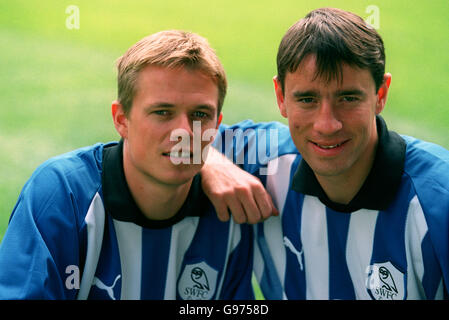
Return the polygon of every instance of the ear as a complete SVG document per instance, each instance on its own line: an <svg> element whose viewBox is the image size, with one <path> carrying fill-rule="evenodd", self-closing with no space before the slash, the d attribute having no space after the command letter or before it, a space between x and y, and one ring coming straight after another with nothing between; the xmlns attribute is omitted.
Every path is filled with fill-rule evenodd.
<svg viewBox="0 0 449 320"><path fill-rule="evenodd" d="M112 104L111 108L114 125L117 131L122 138L127 138L128 134L128 119L126 115L125 114L123 106L116 100L112 102Z"/></svg>
<svg viewBox="0 0 449 320"><path fill-rule="evenodd" d="M384 76L382 85L380 87L377 93L376 112L376 114L380 114L383 110L385 106L387 99L389 89L391 81L391 77L392 78L390 73L386 73Z"/></svg>
<svg viewBox="0 0 449 320"><path fill-rule="evenodd" d="M286 118L287 118L287 114L284 102L284 95L281 84L277 76L274 76L273 79L274 86L275 92L276 97L278 106L280 110L281 115Z"/></svg>

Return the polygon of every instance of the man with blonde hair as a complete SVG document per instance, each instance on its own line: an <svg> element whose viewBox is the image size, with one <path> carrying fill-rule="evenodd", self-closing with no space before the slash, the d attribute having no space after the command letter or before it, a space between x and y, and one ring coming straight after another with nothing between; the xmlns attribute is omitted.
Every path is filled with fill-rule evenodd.
<svg viewBox="0 0 449 320"><path fill-rule="evenodd" d="M218 128L227 85L225 73L219 60L205 39L193 33L173 30L160 32L149 36L136 43L118 61L118 99L112 103L112 114L115 127L122 139L118 142L96 144L48 160L37 169L25 185L11 216L9 225L0 248L0 299L253 299L251 283L251 261L252 233L248 226L218 220L214 208L202 192L199 172L203 164L205 156L192 163L194 153L191 145L196 136ZM202 139L198 149L202 156L206 154L209 141ZM199 123L200 131L195 132L194 123ZM177 149L180 139L187 144Z"/></svg>

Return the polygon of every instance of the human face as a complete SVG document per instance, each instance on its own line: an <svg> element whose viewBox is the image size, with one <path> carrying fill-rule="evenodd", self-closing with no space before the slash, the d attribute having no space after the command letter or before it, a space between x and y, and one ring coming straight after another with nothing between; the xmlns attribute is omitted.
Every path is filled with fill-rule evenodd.
<svg viewBox="0 0 449 320"><path fill-rule="evenodd" d="M128 116L121 115L120 119L115 120L116 128L124 139L124 166L131 173L128 175L143 177L147 180L167 185L179 185L190 181L199 171L203 164L191 161L175 164L170 157L170 152L178 142L170 139L172 132L178 129L188 133L190 151L193 151L193 121L199 121L201 125L201 137L205 130L218 128L217 116L218 88L214 81L201 71L187 69L182 67L174 69L150 65L140 71L137 81L136 93ZM194 137L201 140L201 154L211 141L204 141L199 137ZM122 109L119 105L117 108L120 114Z"/></svg>
<svg viewBox="0 0 449 320"><path fill-rule="evenodd" d="M384 83L376 94L375 83L369 71L343 64L341 81L334 79L330 81L321 77L316 77L316 61L314 55L309 55L302 62L296 71L292 73L287 73L283 92L278 79L274 78L277 101L282 115L288 119L290 131L295 144L304 159L312 169L317 177L339 177L347 179L364 179L371 168L377 142L377 132L375 116L381 112L385 104L390 78L389 74L385 75Z"/></svg>

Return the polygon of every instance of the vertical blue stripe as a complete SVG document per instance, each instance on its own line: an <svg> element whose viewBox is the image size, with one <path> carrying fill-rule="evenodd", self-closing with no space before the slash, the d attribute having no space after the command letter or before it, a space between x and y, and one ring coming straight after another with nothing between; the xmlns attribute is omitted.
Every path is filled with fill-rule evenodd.
<svg viewBox="0 0 449 320"><path fill-rule="evenodd" d="M283 210L282 221L283 236L287 238L292 244L296 251L300 252L303 250L300 232L301 234L301 220L304 195L298 193L289 188L285 203ZM284 283L286 295L290 299L306 299L306 294L305 261L306 257L301 253L302 266L298 260L298 256L290 249L284 245L284 249L286 250L286 269ZM301 160L299 155L295 160L292 165L289 179L290 183L290 187L294 175Z"/></svg>
<svg viewBox="0 0 449 320"><path fill-rule="evenodd" d="M429 233L428 231L422 241L421 248L423 257L424 269L424 273L422 281L423 286L427 299L434 299L439 285L442 278L442 273L432 245Z"/></svg>
<svg viewBox="0 0 449 320"><path fill-rule="evenodd" d="M336 212L326 207L326 212L328 235L329 261L329 299L342 299L351 300L355 299L355 292L350 274L348 268L346 258L346 246L350 219L351 215L347 213Z"/></svg>
<svg viewBox="0 0 449 320"><path fill-rule="evenodd" d="M141 299L145 300L146 299L164 299L165 285L168 266L168 260L170 251L171 235L172 228L154 229L142 228L142 266L141 277L142 281L141 286Z"/></svg>
<svg viewBox="0 0 449 320"><path fill-rule="evenodd" d="M284 245L286 252L286 269L284 283L286 295L287 295L289 299L306 299L306 295L305 260L308 258L301 254L302 266L298 260L298 256L290 249ZM294 208L302 208L304 199L304 195L300 195L293 191L290 191L284 208L283 225L284 236L292 243L296 251L301 252L303 251L303 247L300 235L301 225L301 212L295 211Z"/></svg>
<svg viewBox="0 0 449 320"><path fill-rule="evenodd" d="M121 270L121 264L117 239L112 217L110 215L106 215L102 247L95 275L99 280L107 286L112 287L114 299L119 300L121 295L121 287L122 283ZM101 289L94 283L89 293L88 299L97 300L95 299L104 300L112 299L107 291L103 289Z"/></svg>
<svg viewBox="0 0 449 320"><path fill-rule="evenodd" d="M253 247L254 241L253 230L253 226L248 224L243 224L239 225L234 225L234 228L240 228L242 237L238 246L233 250L228 259L227 268L224 278L220 294L215 298L222 300L254 300L254 293L252 284L253 264Z"/></svg>
<svg viewBox="0 0 449 320"><path fill-rule="evenodd" d="M283 300L283 290L281 282L277 273L275 265L270 251L267 243L264 231L264 223L260 223L256 225L257 231L257 236L256 240L263 260L264 266L259 285L265 298L269 300ZM259 170L257 177L260 179L264 186L266 186L267 181L267 175L261 175ZM266 166L261 167L265 169L268 167Z"/></svg>
<svg viewBox="0 0 449 320"><path fill-rule="evenodd" d="M264 268L260 282L260 287L262 291L265 298L269 300L283 300L283 294L282 285L280 281L267 243L264 232L263 223L259 223L256 227L257 227L257 241L264 263Z"/></svg>
<svg viewBox="0 0 449 320"><path fill-rule="evenodd" d="M404 291L404 298L407 298L407 265L405 241L405 228L409 204L414 195L411 191L410 180L403 179L400 189L395 199L386 211L379 211L375 229L372 258L370 264L390 262L400 272L404 275L403 279L393 279L396 281L403 281Z"/></svg>

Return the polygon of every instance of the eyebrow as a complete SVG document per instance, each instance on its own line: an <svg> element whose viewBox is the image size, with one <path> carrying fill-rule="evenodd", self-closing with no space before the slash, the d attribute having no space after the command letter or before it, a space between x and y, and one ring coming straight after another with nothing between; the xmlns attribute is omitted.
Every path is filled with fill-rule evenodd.
<svg viewBox="0 0 449 320"><path fill-rule="evenodd" d="M336 95L337 96L355 95L360 96L366 96L366 93L364 91L357 89L347 89L343 90L337 90Z"/></svg>
<svg viewBox="0 0 449 320"><path fill-rule="evenodd" d="M293 97L298 98L308 97L313 96L319 96L319 93L317 91L311 90L307 90L305 91L296 91L293 93Z"/></svg>
<svg viewBox="0 0 449 320"><path fill-rule="evenodd" d="M161 108L167 108L171 109L177 107L174 104L166 102L155 102L157 103L153 103L145 107L145 111L149 112L150 111L154 109ZM217 108L209 104L200 104L193 107L196 109L213 111Z"/></svg>
<svg viewBox="0 0 449 320"><path fill-rule="evenodd" d="M208 104L203 104L195 106L196 109L199 109L213 111L217 109L213 106Z"/></svg>
<svg viewBox="0 0 449 320"><path fill-rule="evenodd" d="M335 92L335 96L344 96L349 95L366 96L365 92L359 89L345 89L343 90L338 90ZM308 97L316 97L320 96L319 92L318 92L314 90L308 90L304 91L296 91L293 93L293 97L299 99L299 98Z"/></svg>
<svg viewBox="0 0 449 320"><path fill-rule="evenodd" d="M146 110L162 107L169 108L173 108L174 106L173 104L164 102L155 102L157 103L153 103L146 106L145 109L148 109Z"/></svg>

